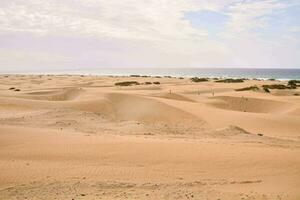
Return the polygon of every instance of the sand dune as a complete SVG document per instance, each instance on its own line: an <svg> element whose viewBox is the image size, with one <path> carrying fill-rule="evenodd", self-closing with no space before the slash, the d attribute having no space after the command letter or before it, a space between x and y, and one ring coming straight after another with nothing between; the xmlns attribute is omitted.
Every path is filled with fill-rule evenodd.
<svg viewBox="0 0 300 200"><path fill-rule="evenodd" d="M241 97L223 96L218 96L211 99L217 100L209 104L218 108L230 110L243 112L264 113L278 113L283 112L291 108L294 105L292 105L288 103L271 100L262 99L254 98Z"/></svg>
<svg viewBox="0 0 300 200"><path fill-rule="evenodd" d="M174 93L159 93L157 94L152 94L151 96L163 98L175 100L184 101L195 102L194 100L187 97L186 96Z"/></svg>
<svg viewBox="0 0 300 200"><path fill-rule="evenodd" d="M21 98L31 99L36 100L58 101L62 101L71 100L75 98L79 95L81 91L80 88L62 88L64 89L45 91L41 91L25 93L19 96Z"/></svg>
<svg viewBox="0 0 300 200"><path fill-rule="evenodd" d="M116 118L120 120L133 120L142 121L155 122L155 121L159 122L161 121L176 122L184 120L192 119L195 117L190 114L184 111L155 100L137 96L134 95L120 94L113 93L108 95L108 99L109 99L114 110L116 115Z"/></svg>
<svg viewBox="0 0 300 200"><path fill-rule="evenodd" d="M300 89L281 92L274 90L269 93L250 91L236 92L234 89L264 84L264 81L247 81L238 84L216 83L212 80L201 83L193 83L186 79L170 78L138 77L56 76L24 76L10 75L4 78L0 77L0 199L211 199L234 200L249 199L264 200L269 199L296 200L300 199L300 162L299 158L300 148L300 102L298 96L290 95ZM147 85L131 86L114 86L115 82L136 80L142 83L147 82L160 81L160 86Z"/></svg>
<svg viewBox="0 0 300 200"><path fill-rule="evenodd" d="M91 112L95 113L99 113L107 116L113 120L126 121L132 121L130 120L145 122L172 122L174 123L183 120L190 120L196 118L188 113L184 111L174 107L168 105L163 103L156 100L141 96L130 94L113 93L109 93L104 95L101 99L96 100L80 101L75 101L62 104L66 108L71 109Z"/></svg>

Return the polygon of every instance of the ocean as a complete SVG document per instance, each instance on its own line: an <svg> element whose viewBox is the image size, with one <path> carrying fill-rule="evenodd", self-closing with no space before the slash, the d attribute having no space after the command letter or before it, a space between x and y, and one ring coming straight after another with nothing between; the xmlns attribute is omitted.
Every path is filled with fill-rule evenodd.
<svg viewBox="0 0 300 200"><path fill-rule="evenodd" d="M247 78L251 79L255 78L260 79L269 79L288 80L295 79L300 80L300 69L274 69L240 68L95 68L91 69L74 69L50 71L30 71L21 73L23 74L72 74L95 75L114 75L118 76L137 75L162 76L190 77L205 77L212 78L216 77L237 78Z"/></svg>

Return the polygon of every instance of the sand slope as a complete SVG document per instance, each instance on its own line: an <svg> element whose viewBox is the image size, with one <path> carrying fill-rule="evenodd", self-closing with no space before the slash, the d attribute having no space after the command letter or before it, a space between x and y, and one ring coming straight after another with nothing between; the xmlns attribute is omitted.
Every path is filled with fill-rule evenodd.
<svg viewBox="0 0 300 200"><path fill-rule="evenodd" d="M288 103L277 101L264 99L252 98L241 97L223 96L219 96L212 98L217 101L211 103L211 106L212 105L218 108L230 110L243 112L264 113L277 113L284 112L292 107L292 105Z"/></svg>

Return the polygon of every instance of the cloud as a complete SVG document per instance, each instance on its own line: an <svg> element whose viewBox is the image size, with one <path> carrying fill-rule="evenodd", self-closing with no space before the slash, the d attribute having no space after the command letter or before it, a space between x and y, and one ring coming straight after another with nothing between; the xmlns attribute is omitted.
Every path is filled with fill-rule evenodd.
<svg viewBox="0 0 300 200"><path fill-rule="evenodd" d="M1 0L0 5L0 41L2 45L2 56L6 50L10 52L32 52L32 54L23 57L34 57L33 54L43 53L51 58L40 61L32 59L31 66L39 66L42 62L44 66L53 66L52 59L60 63L56 56L51 57L50 55L60 55L69 61L61 60L62 65L68 64L69 68L75 65L109 66L135 66L162 67L166 66L187 67L229 67L240 66L249 64L256 65L267 62L270 66L277 66L276 63L284 63L287 56L273 58L273 54L279 55L283 52L278 48L272 48L275 43L290 50L300 49L288 42L283 38L268 39L269 35L259 31L267 26L276 13L283 12L289 7L300 5L294 0L164 0L149 0L145 1L137 0L52 0ZM226 17L222 26L217 29L219 33L212 35L207 26L201 26L205 19L197 19L198 14L192 19L186 18L186 12L200 13L205 11L212 11ZM288 38L296 28L291 28L283 33ZM299 64L300 60L293 57L294 64ZM265 58L255 52L265 52ZM5 56L13 58L17 55L11 54ZM21 62L16 62L15 66L21 65ZM248 48L247 52L239 50ZM194 28L193 24L200 25ZM30 61L25 62L30 66Z"/></svg>
<svg viewBox="0 0 300 200"><path fill-rule="evenodd" d="M146 1L128 0L124 1L82 0L73 1L67 0L63 1L57 0L50 1L30 0L24 1L5 1L1 6L0 17L1 21L1 29L5 31L25 31L43 35L47 34L54 35L76 35L98 37L107 37L129 39L154 40L189 39L197 39L206 35L205 30L198 30L194 29L190 26L188 21L182 20L184 12L193 9L193 4L186 1L169 1L171 0L162 1L150 0Z"/></svg>
<svg viewBox="0 0 300 200"><path fill-rule="evenodd" d="M269 17L276 12L280 11L288 7L289 4L275 0L264 0L256 1L250 0L252 1L246 1L240 2L230 6L229 7L228 15L230 16L230 20L227 23L227 31L232 35L247 34L255 29L264 28L268 23Z"/></svg>
<svg viewBox="0 0 300 200"><path fill-rule="evenodd" d="M72 61L72 58L67 57L59 54L42 52L32 51L4 49L0 49L0 64L1 66L0 71L9 72L10 70L14 70L21 71L27 69L32 69L32 65L34 62L36 68L34 69L43 69L45 64L45 63L49 66L53 67L57 69L61 68L64 65Z"/></svg>
<svg viewBox="0 0 300 200"><path fill-rule="evenodd" d="M287 31L294 33L300 33L300 26L294 26L288 29L290 30Z"/></svg>

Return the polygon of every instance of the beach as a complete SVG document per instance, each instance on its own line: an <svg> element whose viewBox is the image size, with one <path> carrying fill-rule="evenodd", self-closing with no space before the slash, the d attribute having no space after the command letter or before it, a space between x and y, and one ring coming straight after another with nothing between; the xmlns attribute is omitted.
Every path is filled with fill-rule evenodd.
<svg viewBox="0 0 300 200"><path fill-rule="evenodd" d="M287 200L300 200L300 87L288 85L288 81L242 79L193 79L182 77L137 75L127 76L65 75L6 75L2 74L0 80L0 199L161 199L258 200L274 199Z"/></svg>

